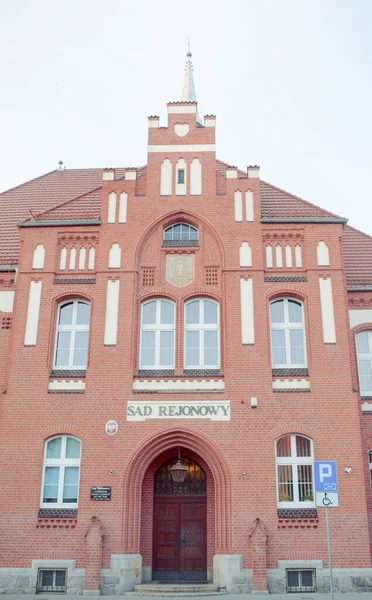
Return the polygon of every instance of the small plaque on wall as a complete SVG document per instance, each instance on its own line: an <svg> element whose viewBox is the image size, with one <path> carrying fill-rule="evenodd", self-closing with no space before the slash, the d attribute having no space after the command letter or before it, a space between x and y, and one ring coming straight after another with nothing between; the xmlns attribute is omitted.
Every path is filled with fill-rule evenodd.
<svg viewBox="0 0 372 600"><path fill-rule="evenodd" d="M111 487L109 486L92 486L91 488L91 492L90 497L91 501L110 501L111 499Z"/></svg>

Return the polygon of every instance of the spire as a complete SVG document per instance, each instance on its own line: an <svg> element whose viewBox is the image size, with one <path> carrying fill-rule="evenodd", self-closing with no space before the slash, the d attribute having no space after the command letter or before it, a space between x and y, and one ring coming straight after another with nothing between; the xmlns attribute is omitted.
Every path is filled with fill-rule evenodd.
<svg viewBox="0 0 372 600"><path fill-rule="evenodd" d="M193 75L193 67L191 59L192 55L190 48L190 40L188 40L188 50L186 56L187 57L185 69L185 73L184 84L181 97L181 102L197 102L194 80ZM199 115L197 110L196 120L200 123Z"/></svg>

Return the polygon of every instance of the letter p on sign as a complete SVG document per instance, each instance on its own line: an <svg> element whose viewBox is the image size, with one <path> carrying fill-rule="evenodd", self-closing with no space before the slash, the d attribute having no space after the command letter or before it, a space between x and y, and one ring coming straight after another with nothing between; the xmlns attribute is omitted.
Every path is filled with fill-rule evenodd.
<svg viewBox="0 0 372 600"><path fill-rule="evenodd" d="M323 483L326 477L326 480L332 476L332 466L328 463L321 463L319 466L319 478L321 483Z"/></svg>
<svg viewBox="0 0 372 600"><path fill-rule="evenodd" d="M314 461L315 489L316 492L337 492L338 488L336 466L336 461Z"/></svg>

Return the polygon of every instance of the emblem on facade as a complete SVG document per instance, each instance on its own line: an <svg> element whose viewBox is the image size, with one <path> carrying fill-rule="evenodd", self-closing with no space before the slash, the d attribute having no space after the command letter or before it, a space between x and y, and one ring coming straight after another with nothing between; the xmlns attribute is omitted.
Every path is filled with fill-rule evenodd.
<svg viewBox="0 0 372 600"><path fill-rule="evenodd" d="M193 281L195 277L195 269L194 265L195 257L193 254L179 254L175 255L167 255L166 260L166 278L169 283L177 287L182 287L187 285Z"/></svg>
<svg viewBox="0 0 372 600"><path fill-rule="evenodd" d="M108 420L105 426L105 431L107 435L112 436L116 434L118 430L118 423L114 420Z"/></svg>

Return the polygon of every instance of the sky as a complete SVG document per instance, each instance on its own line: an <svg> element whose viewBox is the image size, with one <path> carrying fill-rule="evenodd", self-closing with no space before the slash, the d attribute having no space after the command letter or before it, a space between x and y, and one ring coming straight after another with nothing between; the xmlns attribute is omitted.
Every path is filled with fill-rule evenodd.
<svg viewBox="0 0 372 600"><path fill-rule="evenodd" d="M188 37L190 37L196 89L200 115L217 114L217 158L245 170L251 163L260 165L262 179L348 219L350 224L372 235L372 0L186 0L182 3L165 0L0 0L0 192L56 169L61 159L67 168L140 166L146 163L147 116L157 114L166 126L166 103L181 99Z"/></svg>

